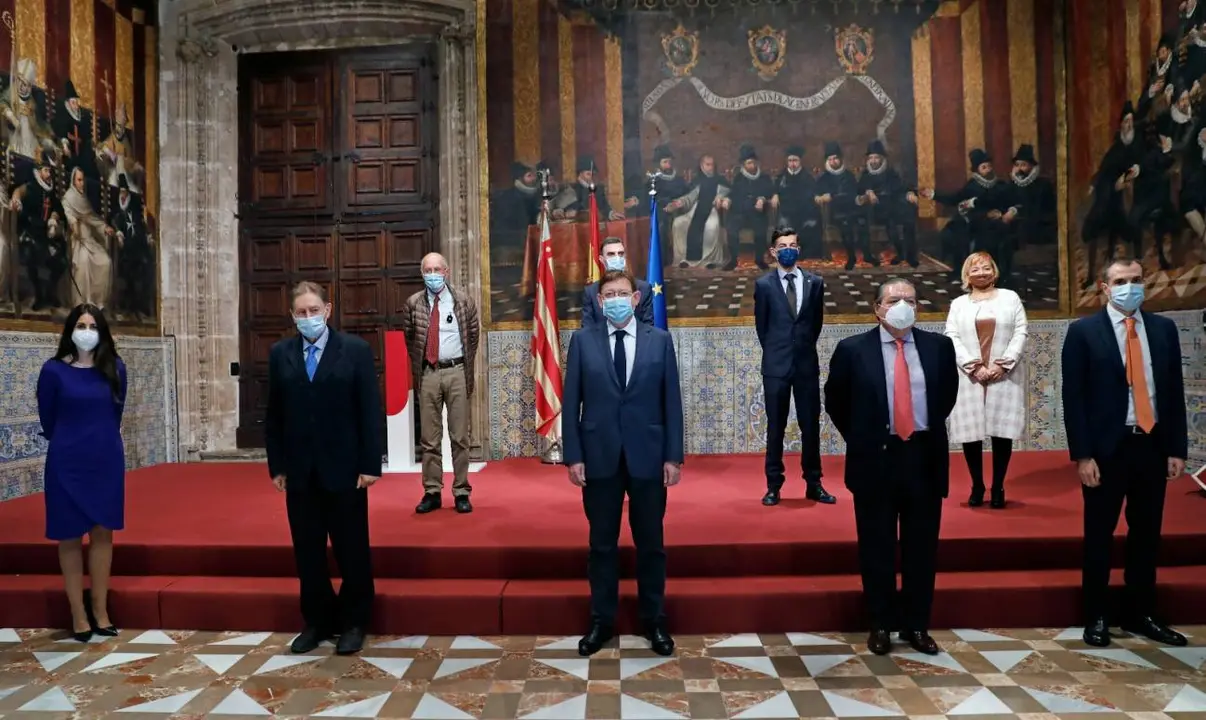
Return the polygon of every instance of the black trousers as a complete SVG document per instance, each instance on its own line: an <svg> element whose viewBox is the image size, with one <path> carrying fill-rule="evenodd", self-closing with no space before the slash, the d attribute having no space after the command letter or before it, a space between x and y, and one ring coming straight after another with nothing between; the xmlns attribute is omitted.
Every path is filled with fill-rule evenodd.
<svg viewBox="0 0 1206 720"><path fill-rule="evenodd" d="M1084 563L1082 580L1086 618L1094 619L1108 616L1108 593L1113 537L1124 503L1128 527L1125 550L1126 611L1136 616L1152 615L1155 610L1156 572L1167 484L1167 457L1161 452L1158 436L1127 434L1111 458L1097 458L1101 483L1096 488L1082 487L1084 506Z"/></svg>
<svg viewBox="0 0 1206 720"><path fill-rule="evenodd" d="M333 632L356 628L364 629L369 623L375 590L372 572L369 538L367 489L353 489L335 492L323 489L315 477L308 483L288 482L286 494L287 510L301 592L301 609L306 625ZM327 557L328 536L342 579L340 591L336 596L331 582Z"/></svg>
<svg viewBox="0 0 1206 720"><path fill-rule="evenodd" d="M584 508L589 524L589 557L588 574L591 591L592 620L597 623L613 628L618 606L619 582L619 552L618 545L625 495L629 500L629 525L635 545L640 617L647 626L661 626L665 619L664 602L666 575L666 558L663 528L667 497L667 491L662 478L636 479L629 475L624 458L620 459L618 475L606 478L588 478L582 491Z"/></svg>
<svg viewBox="0 0 1206 720"><path fill-rule="evenodd" d="M935 586L936 562L943 498L933 489L934 485L930 478L933 452L930 432L916 433L908 442L894 438L888 441L883 486L874 490L855 493L854 499L860 566L865 599L873 628L879 630L899 629L917 631L928 630ZM898 538L898 524L901 568L901 589L898 597L896 586L896 561Z"/></svg>
<svg viewBox="0 0 1206 720"><path fill-rule="evenodd" d="M809 483L821 480L821 464L819 443L820 427L820 404L819 371L798 371L791 377L783 378L763 376L764 399L767 416L767 446L765 458L765 471L768 489L773 491L781 488L785 481L785 468L783 460L784 438L789 416L790 399L794 396L796 404L797 420L801 435L801 461L803 478Z"/></svg>

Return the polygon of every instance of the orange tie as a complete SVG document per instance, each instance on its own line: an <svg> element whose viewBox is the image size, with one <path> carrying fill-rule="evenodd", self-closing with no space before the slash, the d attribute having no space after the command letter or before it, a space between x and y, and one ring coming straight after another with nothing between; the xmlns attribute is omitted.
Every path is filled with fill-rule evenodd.
<svg viewBox="0 0 1206 720"><path fill-rule="evenodd" d="M894 368L893 408L894 422L896 435L903 440L908 440L914 432L915 427L914 422L910 375L905 355L903 339L895 339L896 353Z"/></svg>
<svg viewBox="0 0 1206 720"><path fill-rule="evenodd" d="M1150 433L1155 424L1154 414L1150 399L1144 367L1144 359L1141 344L1137 334L1135 318L1131 317L1124 319L1127 334L1126 339L1126 376L1133 396L1136 425L1146 433Z"/></svg>

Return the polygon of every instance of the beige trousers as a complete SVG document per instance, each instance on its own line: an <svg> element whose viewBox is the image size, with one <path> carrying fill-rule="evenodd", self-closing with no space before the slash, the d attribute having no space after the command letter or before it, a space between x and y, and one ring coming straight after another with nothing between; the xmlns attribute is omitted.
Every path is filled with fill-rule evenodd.
<svg viewBox="0 0 1206 720"><path fill-rule="evenodd" d="M468 480L469 452L469 414L464 365L444 369L427 367L423 371L419 392L420 440L422 452L422 471L424 492L428 494L440 494L444 486L442 457L443 423L443 408L447 405L448 428L454 472L453 497L468 496L472 490Z"/></svg>

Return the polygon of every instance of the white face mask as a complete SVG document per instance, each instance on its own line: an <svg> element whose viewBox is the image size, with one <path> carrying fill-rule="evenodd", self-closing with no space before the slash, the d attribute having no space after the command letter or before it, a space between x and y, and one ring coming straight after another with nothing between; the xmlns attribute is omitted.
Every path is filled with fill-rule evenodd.
<svg viewBox="0 0 1206 720"><path fill-rule="evenodd" d="M99 345L99 335L97 330L89 329L75 329L72 334L72 341L80 352L91 352Z"/></svg>
<svg viewBox="0 0 1206 720"><path fill-rule="evenodd" d="M910 304L902 300L889 307L884 318L888 325L897 330L903 331L911 328L915 322L915 308Z"/></svg>

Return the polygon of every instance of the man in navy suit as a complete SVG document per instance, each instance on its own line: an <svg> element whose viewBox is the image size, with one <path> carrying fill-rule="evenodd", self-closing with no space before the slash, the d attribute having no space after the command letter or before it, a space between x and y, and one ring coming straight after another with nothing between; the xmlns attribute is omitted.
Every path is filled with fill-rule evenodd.
<svg viewBox="0 0 1206 720"><path fill-rule="evenodd" d="M602 242L599 259L603 263L605 272L622 272L627 270L625 244L619 237L607 237ZM583 291L582 302L582 328L603 323L604 318L600 309L599 294L601 282L587 284ZM634 316L641 322L652 325L654 321L651 289L649 283L643 280L636 279L636 295L640 298Z"/></svg>
<svg viewBox="0 0 1206 720"><path fill-rule="evenodd" d="M618 541L625 494L629 501L629 524L636 549L639 606L646 637L655 653L668 657L675 646L665 627L664 596L667 566L662 532L668 488L678 483L684 455L684 422L676 355L670 333L634 319L634 309L642 299L632 276L623 271L608 271L600 282L599 308L606 322L575 331L569 347L563 398L563 448L570 481L582 489L584 508L589 522L589 571L592 625L579 644L579 655L591 656L612 638L618 604L619 566Z"/></svg>
<svg viewBox="0 0 1206 720"><path fill-rule="evenodd" d="M954 346L948 337L914 328L917 291L909 281L894 277L880 286L875 311L880 324L870 331L842 340L834 350L825 389L825 408L847 444L845 482L853 496L864 595L873 626L867 644L872 653L883 655L891 651L891 628L899 628L901 638L920 654L938 654L938 646L928 633L936 573L936 559L943 501L949 490L949 453L946 420L956 404L959 380ZM901 593L896 592L897 527L899 523Z"/></svg>
<svg viewBox="0 0 1206 720"><path fill-rule="evenodd" d="M1185 646L1186 638L1155 618L1156 571L1167 482L1183 475L1188 446L1181 349L1177 328L1171 319L1139 310L1144 299L1144 270L1138 261L1118 259L1106 267L1098 284L1107 301L1104 310L1070 324L1062 351L1062 401L1070 458L1076 462L1084 501L1084 560L1082 580L1086 619L1083 641L1100 648L1111 644L1107 616L1111 545L1124 501L1128 526L1125 558L1126 612L1122 629L1165 644Z"/></svg>
<svg viewBox="0 0 1206 720"><path fill-rule="evenodd" d="M357 653L363 644L374 596L369 538L367 489L382 475L381 441L383 412L372 350L362 338L332 330L326 325L332 311L322 286L304 281L293 290L292 315L299 336L278 341L270 350L265 435L269 473L276 488L284 492L299 580L305 629L292 641L292 652L307 653L338 632L337 654ZM327 557L328 536L343 581L337 596L332 588Z"/></svg>
<svg viewBox="0 0 1206 720"><path fill-rule="evenodd" d="M820 452L820 376L816 346L823 323L823 279L796 266L800 252L797 233L793 228L781 227L772 232L772 250L779 266L756 280L754 291L754 309L756 330L763 353L762 369L767 426L767 444L765 460L767 491L762 500L765 506L774 506L780 503L780 492L785 480L783 445L791 397L795 396L797 419L802 441L802 473L807 485L806 498L824 504L833 504L837 500L823 488Z"/></svg>

